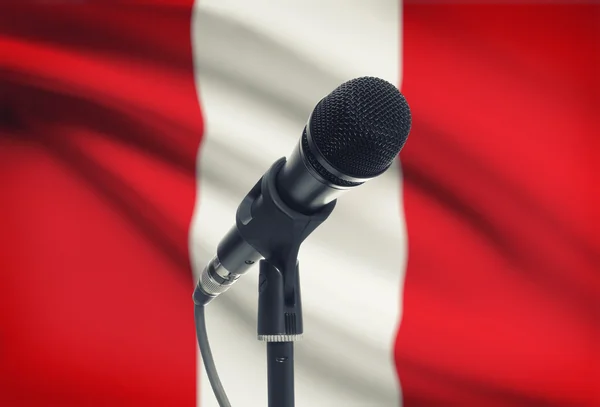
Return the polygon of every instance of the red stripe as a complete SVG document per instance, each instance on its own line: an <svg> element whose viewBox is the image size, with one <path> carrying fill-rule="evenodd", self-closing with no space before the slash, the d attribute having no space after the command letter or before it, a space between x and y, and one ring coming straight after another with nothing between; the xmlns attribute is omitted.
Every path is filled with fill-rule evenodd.
<svg viewBox="0 0 600 407"><path fill-rule="evenodd" d="M396 344L395 356L406 406L466 406L599 405L600 362L598 322L600 318L600 220L597 178L600 168L598 134L600 7L596 5L423 5L413 1L404 8L404 91L414 113L414 128L402 156L405 178L404 194L409 246L403 318Z"/></svg>
<svg viewBox="0 0 600 407"><path fill-rule="evenodd" d="M46 405L75 406L194 406L196 398L196 357L191 300L192 282L188 251L188 232L195 199L195 159L202 132L202 122L195 89L190 39L191 0L167 7L155 5L133 6L46 6L4 8L0 13L0 169L1 182L0 221L2 254L0 268L0 404L13 406Z"/></svg>

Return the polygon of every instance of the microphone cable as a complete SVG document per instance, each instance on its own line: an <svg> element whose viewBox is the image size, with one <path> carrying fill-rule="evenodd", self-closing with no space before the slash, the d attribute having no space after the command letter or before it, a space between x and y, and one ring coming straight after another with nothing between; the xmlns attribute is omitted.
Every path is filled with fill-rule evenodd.
<svg viewBox="0 0 600 407"><path fill-rule="evenodd" d="M201 305L195 304L194 311L195 324L198 343L200 349L201 355L207 375L215 396L220 407L231 407L231 406L218 374L211 350L207 333L205 314L205 307Z"/></svg>

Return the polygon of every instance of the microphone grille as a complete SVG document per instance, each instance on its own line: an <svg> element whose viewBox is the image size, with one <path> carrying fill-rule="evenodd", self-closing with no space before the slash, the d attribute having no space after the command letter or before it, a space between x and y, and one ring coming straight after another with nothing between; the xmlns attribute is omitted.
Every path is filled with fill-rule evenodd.
<svg viewBox="0 0 600 407"><path fill-rule="evenodd" d="M411 113L405 98L394 85L382 79L371 77L362 77L345 82L318 103L312 114L310 125L311 136L323 157L336 169L346 175L361 178L369 178L379 175L389 167L404 145L411 127Z"/></svg>

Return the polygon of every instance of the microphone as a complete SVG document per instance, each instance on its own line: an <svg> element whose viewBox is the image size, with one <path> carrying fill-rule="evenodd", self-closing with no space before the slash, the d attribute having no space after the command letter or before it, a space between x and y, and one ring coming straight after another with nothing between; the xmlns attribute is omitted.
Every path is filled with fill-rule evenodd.
<svg viewBox="0 0 600 407"><path fill-rule="evenodd" d="M320 101L311 113L300 140L277 174L275 180L275 192L288 210L307 215L315 214L347 191L355 188L385 172L392 164L406 142L411 126L411 113L405 98L393 84L375 77L362 77L345 82ZM239 231L240 224L235 224L218 244L216 254L201 273L194 295L195 303L204 305L226 290L257 261L263 257L254 247L243 238ZM259 196L243 214L238 208L238 221L245 225L252 220L252 211L261 204L262 196ZM270 233L266 226L264 233Z"/></svg>

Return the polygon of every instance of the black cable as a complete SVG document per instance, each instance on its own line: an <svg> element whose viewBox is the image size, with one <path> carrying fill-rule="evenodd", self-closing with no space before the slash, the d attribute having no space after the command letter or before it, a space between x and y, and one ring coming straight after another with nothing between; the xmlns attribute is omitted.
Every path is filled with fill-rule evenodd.
<svg viewBox="0 0 600 407"><path fill-rule="evenodd" d="M216 398L220 407L231 407L231 406L224 389L220 381L214 361L211 351L207 334L205 315L205 307L200 305L195 305L194 310L195 322L197 338L201 354L207 374L210 383Z"/></svg>

